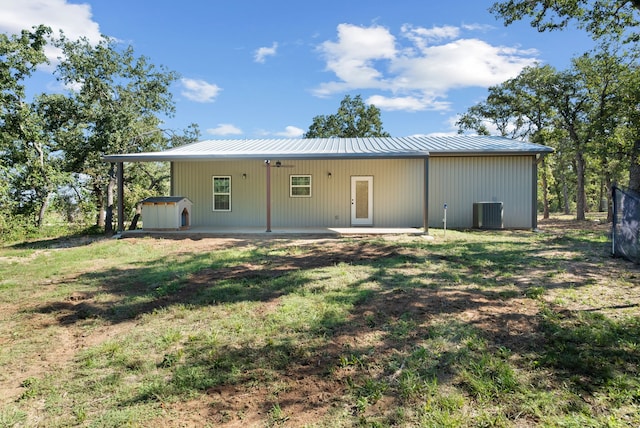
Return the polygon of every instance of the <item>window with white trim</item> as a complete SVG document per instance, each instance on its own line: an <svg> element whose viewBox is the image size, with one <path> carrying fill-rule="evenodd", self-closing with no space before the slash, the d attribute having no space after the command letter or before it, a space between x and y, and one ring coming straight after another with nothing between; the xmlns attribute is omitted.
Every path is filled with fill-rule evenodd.
<svg viewBox="0 0 640 428"><path fill-rule="evenodd" d="M290 175L290 197L311 197L312 193L311 192L312 179L311 175Z"/></svg>
<svg viewBox="0 0 640 428"><path fill-rule="evenodd" d="M213 176L213 211L231 211L231 176Z"/></svg>

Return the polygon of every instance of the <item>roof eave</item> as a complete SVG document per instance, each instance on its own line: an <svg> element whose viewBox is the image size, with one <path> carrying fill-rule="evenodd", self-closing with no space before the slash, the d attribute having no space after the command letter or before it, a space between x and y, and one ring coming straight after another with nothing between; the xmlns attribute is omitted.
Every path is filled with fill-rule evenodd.
<svg viewBox="0 0 640 428"><path fill-rule="evenodd" d="M481 151L431 151L430 154L431 157L458 156L534 156L540 154L546 154L551 153L555 150L551 149L552 150L522 150L518 151L512 150L488 151L489 150Z"/></svg>
<svg viewBox="0 0 640 428"><path fill-rule="evenodd" d="M305 153L300 154L294 153L265 153L243 154L226 154L222 153L210 154L173 154L166 152L131 154L120 154L103 156L104 162L165 162L188 161L259 160L274 159L302 159L306 160L349 159L420 158L429 157L430 153L426 151L415 151L417 152L377 153Z"/></svg>

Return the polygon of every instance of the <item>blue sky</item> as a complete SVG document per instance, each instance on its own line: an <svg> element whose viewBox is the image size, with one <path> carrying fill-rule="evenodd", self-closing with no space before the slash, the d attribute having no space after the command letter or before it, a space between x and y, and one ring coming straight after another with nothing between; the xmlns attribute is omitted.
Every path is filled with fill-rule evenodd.
<svg viewBox="0 0 640 428"><path fill-rule="evenodd" d="M180 130L192 123L199 124L203 139L224 138L266 138L299 137L307 130L314 116L334 114L345 95L361 95L365 101L380 108L384 129L394 137L455 133L455 117L486 97L487 88L517 75L523 67L537 62L551 64L561 69L568 66L571 58L589 49L593 43L583 34L574 30L541 34L524 22L506 28L488 12L493 0L471 0L452 2L421 0L327 0L320 2L281 0L184 0L180 1L106 0L0 0L0 31L10 35L42 23L63 30L67 36L98 40L100 33L112 37L124 45L132 45L136 54L148 57L153 63L180 73L181 79L172 86L176 108L175 117L165 119L165 128ZM49 69L39 71L31 84L31 91L48 92L61 91Z"/></svg>

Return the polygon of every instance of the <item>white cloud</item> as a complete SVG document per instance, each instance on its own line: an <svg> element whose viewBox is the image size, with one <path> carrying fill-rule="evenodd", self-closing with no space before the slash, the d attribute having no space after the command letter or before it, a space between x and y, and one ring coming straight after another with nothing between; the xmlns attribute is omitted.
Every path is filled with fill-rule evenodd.
<svg viewBox="0 0 640 428"><path fill-rule="evenodd" d="M378 26L366 28L341 23L338 27L338 42L326 41L318 48L327 61L326 68L336 74L342 83L334 83L324 84L315 92L320 96L356 88L375 88L380 87L383 76L381 72L375 68L374 63L381 60L392 60L397 54L395 47L395 39L386 28Z"/></svg>
<svg viewBox="0 0 640 428"><path fill-rule="evenodd" d="M52 28L54 36L58 36L60 29L70 39L74 40L84 37L94 43L99 42L101 35L98 23L92 20L91 6L87 4L71 4L64 0L2 0L2 13L0 13L0 32L8 34L18 34L24 29L30 29L34 26L43 24ZM54 61L62 53L54 47L49 46L44 50L50 61Z"/></svg>
<svg viewBox="0 0 640 428"><path fill-rule="evenodd" d="M438 132L423 134L413 134L409 136L417 138L422 137L446 137L459 135L454 131L450 131L448 132Z"/></svg>
<svg viewBox="0 0 640 428"><path fill-rule="evenodd" d="M262 47L256 50L255 53L254 57L254 61L259 63L263 63L266 61L266 57L271 56L275 56L277 52L278 45L275 41L271 47Z"/></svg>
<svg viewBox="0 0 640 428"><path fill-rule="evenodd" d="M280 132L276 132L275 135L282 137L289 138L298 138L302 136L305 132L303 129L293 126L286 126L284 131Z"/></svg>
<svg viewBox="0 0 640 428"><path fill-rule="evenodd" d="M431 91L443 94L451 89L474 86L487 87L504 81L516 76L524 67L535 64L534 52L507 47L493 46L483 41L476 39L461 39L446 44L425 48L420 57L410 57L396 58L390 67L390 71L395 75L394 86L397 90L411 89L425 91Z"/></svg>
<svg viewBox="0 0 640 428"><path fill-rule="evenodd" d="M79 92L83 87L82 83L78 82L73 82L65 83L57 80L53 80L46 83L46 89L53 93L58 93L71 91L72 92Z"/></svg>
<svg viewBox="0 0 640 428"><path fill-rule="evenodd" d="M243 134L242 130L231 124L219 124L214 128L210 128L206 130L207 133L218 136L237 135Z"/></svg>
<svg viewBox="0 0 640 428"><path fill-rule="evenodd" d="M450 104L445 100L450 90L467 87L488 87L514 77L525 67L538 63L537 50L493 45L475 38L461 38L461 31L487 30L486 26L465 25L461 28L449 26L426 28L403 25L399 40L387 29L379 26L361 27L349 24L340 24L337 28L337 41L325 41L318 48L326 62L326 69L335 74L336 80L320 83L313 91L316 96L325 97L333 94L359 90L367 90L381 92L369 97L368 102L374 104L382 110L418 111L423 110L447 110Z"/></svg>
<svg viewBox="0 0 640 428"><path fill-rule="evenodd" d="M459 37L460 33L460 28L452 26L445 26L428 28L420 27L414 27L408 24L402 26L401 31L403 36L411 41L421 50L427 47L429 44L439 42L445 40L450 40Z"/></svg>
<svg viewBox="0 0 640 428"><path fill-rule="evenodd" d="M216 97L222 89L218 86L207 82L203 80L186 78L182 78L180 81L184 89L182 90L181 94L188 99L192 101L204 103L210 102L214 102Z"/></svg>
<svg viewBox="0 0 640 428"><path fill-rule="evenodd" d="M463 24L462 27L465 30L470 31L474 31L487 32L495 29L495 27L487 24Z"/></svg>
<svg viewBox="0 0 640 428"><path fill-rule="evenodd" d="M367 104L374 105L382 110L392 111L396 110L407 111L440 110L447 110L450 104L448 102L438 101L432 98L418 98L410 96L404 97L387 97L379 95L375 95L370 97L366 100Z"/></svg>

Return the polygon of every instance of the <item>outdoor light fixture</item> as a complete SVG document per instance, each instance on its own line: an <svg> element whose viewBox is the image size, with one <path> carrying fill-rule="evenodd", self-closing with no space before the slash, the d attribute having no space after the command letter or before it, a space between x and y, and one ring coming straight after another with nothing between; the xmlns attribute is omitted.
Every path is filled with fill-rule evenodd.
<svg viewBox="0 0 640 428"><path fill-rule="evenodd" d="M327 175L330 180L332 177L332 173L330 172L329 171Z"/></svg>
<svg viewBox="0 0 640 428"><path fill-rule="evenodd" d="M276 161L275 166L279 168L279 166L280 168L282 164L281 161Z"/></svg>
<svg viewBox="0 0 640 428"><path fill-rule="evenodd" d="M247 178L247 174L245 173L242 174L242 179L246 179Z"/></svg>

